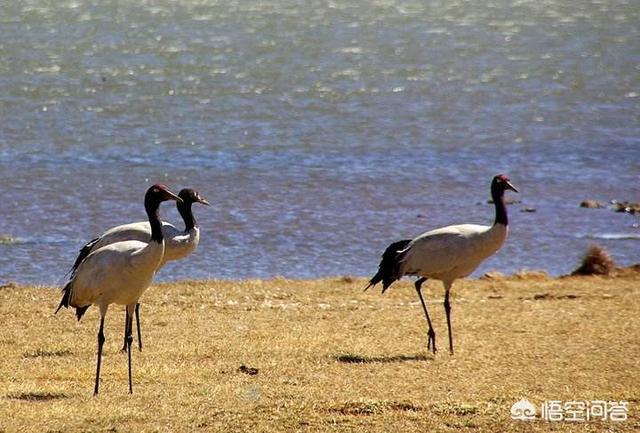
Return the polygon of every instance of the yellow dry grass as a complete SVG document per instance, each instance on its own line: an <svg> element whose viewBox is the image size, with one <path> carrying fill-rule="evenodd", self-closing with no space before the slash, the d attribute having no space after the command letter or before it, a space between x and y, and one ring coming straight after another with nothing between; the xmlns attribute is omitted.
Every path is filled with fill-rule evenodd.
<svg viewBox="0 0 640 433"><path fill-rule="evenodd" d="M377 289L362 293L364 279L201 281L154 285L142 298L143 352L134 351L134 395L127 394L126 356L120 352L124 314L121 307L112 306L107 316L105 349L100 396L92 397L99 312L92 307L79 324L69 310L52 315L60 297L57 289L30 287L0 288L0 432L83 432L87 431L184 432L313 432L336 431L361 432L504 432L583 431L640 432L640 274L617 277L577 277L553 279L532 275L456 281L453 291L453 320L456 354L448 355L441 283L430 281L423 287L436 330L440 352L434 357L426 351L426 326L411 280L395 285L382 297ZM524 397L538 405L546 400L628 400L630 417L626 422L594 421L584 423L511 420L510 405ZM248 374L251 367L259 370L255 375Z"/></svg>

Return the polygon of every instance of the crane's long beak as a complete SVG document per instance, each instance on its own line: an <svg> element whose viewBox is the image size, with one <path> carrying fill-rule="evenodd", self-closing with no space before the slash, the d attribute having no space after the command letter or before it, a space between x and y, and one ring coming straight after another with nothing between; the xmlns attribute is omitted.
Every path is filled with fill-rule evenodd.
<svg viewBox="0 0 640 433"><path fill-rule="evenodd" d="M205 199L201 197L199 197L198 202L199 203L204 204L202 205L210 206L210 203Z"/></svg>
<svg viewBox="0 0 640 433"><path fill-rule="evenodd" d="M519 192L516 188L510 181L506 181L507 189L509 189L517 193Z"/></svg>
<svg viewBox="0 0 640 433"><path fill-rule="evenodd" d="M168 190L166 190L164 191L166 195L165 198L167 200L174 200L178 202L183 202L183 201L179 196Z"/></svg>

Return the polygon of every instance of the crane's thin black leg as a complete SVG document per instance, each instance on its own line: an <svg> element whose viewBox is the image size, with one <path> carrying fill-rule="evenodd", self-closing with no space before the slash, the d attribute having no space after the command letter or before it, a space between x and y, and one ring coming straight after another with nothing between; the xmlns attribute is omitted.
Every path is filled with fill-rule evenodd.
<svg viewBox="0 0 640 433"><path fill-rule="evenodd" d="M127 329L126 338L128 358L128 367L129 389L129 393L132 393L132 359L131 349L133 338L132 334L133 320L133 305L131 308L132 312L129 312L129 306L127 306L127 324L126 331Z"/></svg>
<svg viewBox="0 0 640 433"><path fill-rule="evenodd" d="M141 304L137 303L135 309L135 317L137 329L138 345L139 351L142 351L141 329L140 324L139 313L140 305ZM123 341L123 345L120 351L124 353L127 351L127 323L129 314L127 309L125 306L125 328Z"/></svg>
<svg viewBox="0 0 640 433"><path fill-rule="evenodd" d="M101 316L100 326L98 333L98 349L97 360L96 375L94 391L94 396L98 395L99 387L100 373L101 365L101 361L103 345L105 341L104 330L103 331L104 325L104 316Z"/></svg>
<svg viewBox="0 0 640 433"><path fill-rule="evenodd" d="M129 315L127 307L125 305L125 321L124 325L123 344L121 351L122 353L126 353L127 349L127 326L129 318Z"/></svg>
<svg viewBox="0 0 640 433"><path fill-rule="evenodd" d="M436 343L435 332L432 326L432 323L429 316L426 305L421 292L421 285L428 279L423 277L418 279L415 283L415 287L423 308L428 324L428 343L427 347L435 356L436 350L437 352Z"/></svg>
<svg viewBox="0 0 640 433"><path fill-rule="evenodd" d="M140 305L141 304L137 303L135 309L135 315L137 330L138 345L139 351L142 351L142 347L141 332L139 315Z"/></svg>
<svg viewBox="0 0 640 433"><path fill-rule="evenodd" d="M454 352L453 347L453 342L451 322L450 314L451 312L451 307L449 297L450 288L446 287L445 291L444 306L446 314L447 323L449 339L449 350L452 356Z"/></svg>

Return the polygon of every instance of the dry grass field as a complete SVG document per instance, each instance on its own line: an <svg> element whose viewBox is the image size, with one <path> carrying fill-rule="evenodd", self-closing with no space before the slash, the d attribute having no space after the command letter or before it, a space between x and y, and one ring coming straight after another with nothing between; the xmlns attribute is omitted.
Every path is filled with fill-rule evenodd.
<svg viewBox="0 0 640 433"><path fill-rule="evenodd" d="M411 280L403 281L381 297L379 287L364 293L365 279L201 281L154 285L142 298L143 352L133 352L134 395L127 394L126 355L120 353L124 315L122 307L112 305L107 316L105 349L100 396L92 397L99 311L94 307L78 323L70 310L53 315L60 293L52 288L12 286L0 287L0 432L209 432L326 432L541 432L545 431L640 432L640 273L619 277L576 277L553 279L534 274L457 281L453 290L452 313L456 353L449 356L440 282L430 281L423 286L441 349L434 358L426 349L426 324ZM539 406L544 400L628 400L630 418L625 422L601 421L579 422L513 421L510 416L510 406L523 397Z"/></svg>

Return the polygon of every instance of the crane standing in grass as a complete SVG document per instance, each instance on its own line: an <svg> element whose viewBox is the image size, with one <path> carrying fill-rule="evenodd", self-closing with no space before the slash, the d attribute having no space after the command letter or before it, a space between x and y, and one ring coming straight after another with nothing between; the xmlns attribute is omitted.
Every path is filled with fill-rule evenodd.
<svg viewBox="0 0 640 433"><path fill-rule="evenodd" d="M179 260L188 256L196 249L199 243L200 234L198 225L192 211L192 203L199 203L209 206L209 202L195 190L186 188L181 190L178 195L182 201L177 201L176 206L178 211L182 218L186 228L182 230L167 222L162 222L162 231L165 242L165 252L159 270L169 261ZM71 272L75 271L85 258L93 251L110 244L127 240L133 240L148 242L151 236L151 226L147 220L113 227L89 242L81 248L73 266ZM139 314L140 305L138 302L135 307L135 317L137 326L138 348L142 351L142 345ZM126 324L128 320L128 310L125 308L125 333L122 351L126 351Z"/></svg>
<svg viewBox="0 0 640 433"><path fill-rule="evenodd" d="M428 348L435 354L437 350L434 330L421 291L422 284L430 278L442 281L445 289L444 306L447 322L450 354L453 354L453 343L450 314L451 310L449 299L450 289L456 279L465 277L472 273L482 262L500 249L508 234L508 219L507 210L504 200L504 194L507 189L518 192L505 175L496 175L491 182L491 194L495 207L495 220L492 226L470 224L452 225L426 232L411 240L403 240L395 242L388 247L383 254L378 271L371 279L365 290L383 281L383 294L393 282L400 279L405 275L415 275L419 277L415 284L415 288L421 302L428 325Z"/></svg>
<svg viewBox="0 0 640 433"><path fill-rule="evenodd" d="M63 295L56 313L63 307L75 307L78 321L91 305L98 305L101 317L98 335L98 349L94 395L98 395L102 350L105 339L104 332L104 319L109 305L113 303L126 306L128 314L126 327L128 362L129 392L132 393L131 347L132 339L132 320L134 309L140 297L151 283L154 275L162 262L165 250L165 245L159 213L159 203L168 200L182 201L164 185L155 184L146 191L144 203L151 230L150 239L146 242L128 240L109 244L92 252L84 258L72 274L70 279L63 289Z"/></svg>

